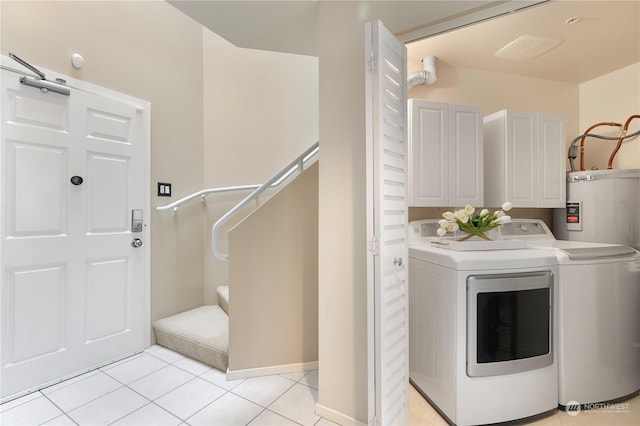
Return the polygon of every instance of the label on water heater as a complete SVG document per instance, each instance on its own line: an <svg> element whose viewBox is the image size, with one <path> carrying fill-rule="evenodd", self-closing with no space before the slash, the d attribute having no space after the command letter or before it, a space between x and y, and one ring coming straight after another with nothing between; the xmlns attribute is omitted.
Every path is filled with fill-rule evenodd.
<svg viewBox="0 0 640 426"><path fill-rule="evenodd" d="M566 201L566 229L570 231L582 231L581 201Z"/></svg>

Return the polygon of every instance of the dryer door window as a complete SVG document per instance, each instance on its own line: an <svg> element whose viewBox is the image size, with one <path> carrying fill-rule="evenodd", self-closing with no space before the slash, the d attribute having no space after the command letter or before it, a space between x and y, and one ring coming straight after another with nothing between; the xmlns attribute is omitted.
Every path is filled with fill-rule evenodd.
<svg viewBox="0 0 640 426"><path fill-rule="evenodd" d="M478 363L485 363L507 361L544 355L550 353L549 330L549 288L515 291L478 293L477 298L477 341L476 354Z"/></svg>
<svg viewBox="0 0 640 426"><path fill-rule="evenodd" d="M552 348L552 303L553 275L548 270L534 273L475 276L469 277L467 282L468 300L468 325L467 372L469 376L487 376L522 372L551 365L553 361Z"/></svg>

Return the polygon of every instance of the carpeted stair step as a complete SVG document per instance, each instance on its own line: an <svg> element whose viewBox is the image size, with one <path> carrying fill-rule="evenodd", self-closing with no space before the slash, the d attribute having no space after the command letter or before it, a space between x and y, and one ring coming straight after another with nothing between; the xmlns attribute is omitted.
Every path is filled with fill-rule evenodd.
<svg viewBox="0 0 640 426"><path fill-rule="evenodd" d="M158 345L163 346L222 371L226 372L228 365L228 315L217 305L211 305L197 308L155 321L153 327Z"/></svg>
<svg viewBox="0 0 640 426"><path fill-rule="evenodd" d="M229 286L218 286L217 289L218 304L227 314L228 316L229 312Z"/></svg>

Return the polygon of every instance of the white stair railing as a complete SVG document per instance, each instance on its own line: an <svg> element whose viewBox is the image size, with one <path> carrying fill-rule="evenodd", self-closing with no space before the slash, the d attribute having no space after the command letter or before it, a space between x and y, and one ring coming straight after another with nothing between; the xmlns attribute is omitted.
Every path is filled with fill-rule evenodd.
<svg viewBox="0 0 640 426"><path fill-rule="evenodd" d="M193 199L200 197L201 201L204 202L207 195L221 193L239 191L255 190L263 186L259 184L253 184L251 185L243 185L205 189L198 191L183 197L169 204L155 207L157 211L164 211L172 209L174 213L177 212L179 206ZM298 168L295 166L280 179L275 181L270 187L277 187L293 173ZM314 148L311 153L303 158L303 163L307 164L308 160L312 158L319 151L319 145L317 141L310 149Z"/></svg>
<svg viewBox="0 0 640 426"><path fill-rule="evenodd" d="M219 244L219 236L220 228L234 216L244 207L256 199L262 193L268 189L281 185L284 181L301 173L309 165L316 161L319 150L319 142L316 142L266 182L258 187L213 224L212 231L212 248L215 256L222 260L229 260L229 255L221 251Z"/></svg>
<svg viewBox="0 0 640 426"><path fill-rule="evenodd" d="M179 206L184 203L193 199L200 197L202 202L204 202L207 195L211 194L228 192L248 190L253 190L260 187L260 185L256 184L254 185L246 185L216 188L204 189L191 194L179 199L172 203L162 206L155 207L157 211L162 211L172 209L174 213L177 212Z"/></svg>

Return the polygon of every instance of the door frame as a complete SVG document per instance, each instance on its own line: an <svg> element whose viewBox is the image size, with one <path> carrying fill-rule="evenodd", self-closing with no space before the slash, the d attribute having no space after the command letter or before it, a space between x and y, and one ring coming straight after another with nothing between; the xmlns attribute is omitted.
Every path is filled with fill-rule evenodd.
<svg viewBox="0 0 640 426"><path fill-rule="evenodd" d="M90 83L39 66L33 65L47 75L47 80L54 80L60 78L66 81L66 86L78 90L130 104L142 115L142 122L145 129L143 171L144 179L143 221L145 225L140 236L146 244L146 248L143 252L143 292L144 296L143 317L143 347L149 347L151 340L150 255L151 250L150 239L151 208L150 191L150 157L151 135L151 103L147 101ZM26 69L22 69L18 64L6 55L0 55L0 69L15 73L17 79L19 75L27 75L39 78ZM43 387L65 380L83 373L88 370L82 370L59 378L42 386ZM0 403L19 397L32 391L32 389L0 399ZM94 367L96 368L133 355L128 353ZM0 160L0 191L3 184L4 171ZM0 224L5 219L1 210L0 212ZM4 244L0 243L0 261L2 258L2 248ZM2 274L0 274L0 286L2 286ZM2 330L2 325L0 321L0 330ZM54 96L62 96L55 93Z"/></svg>

